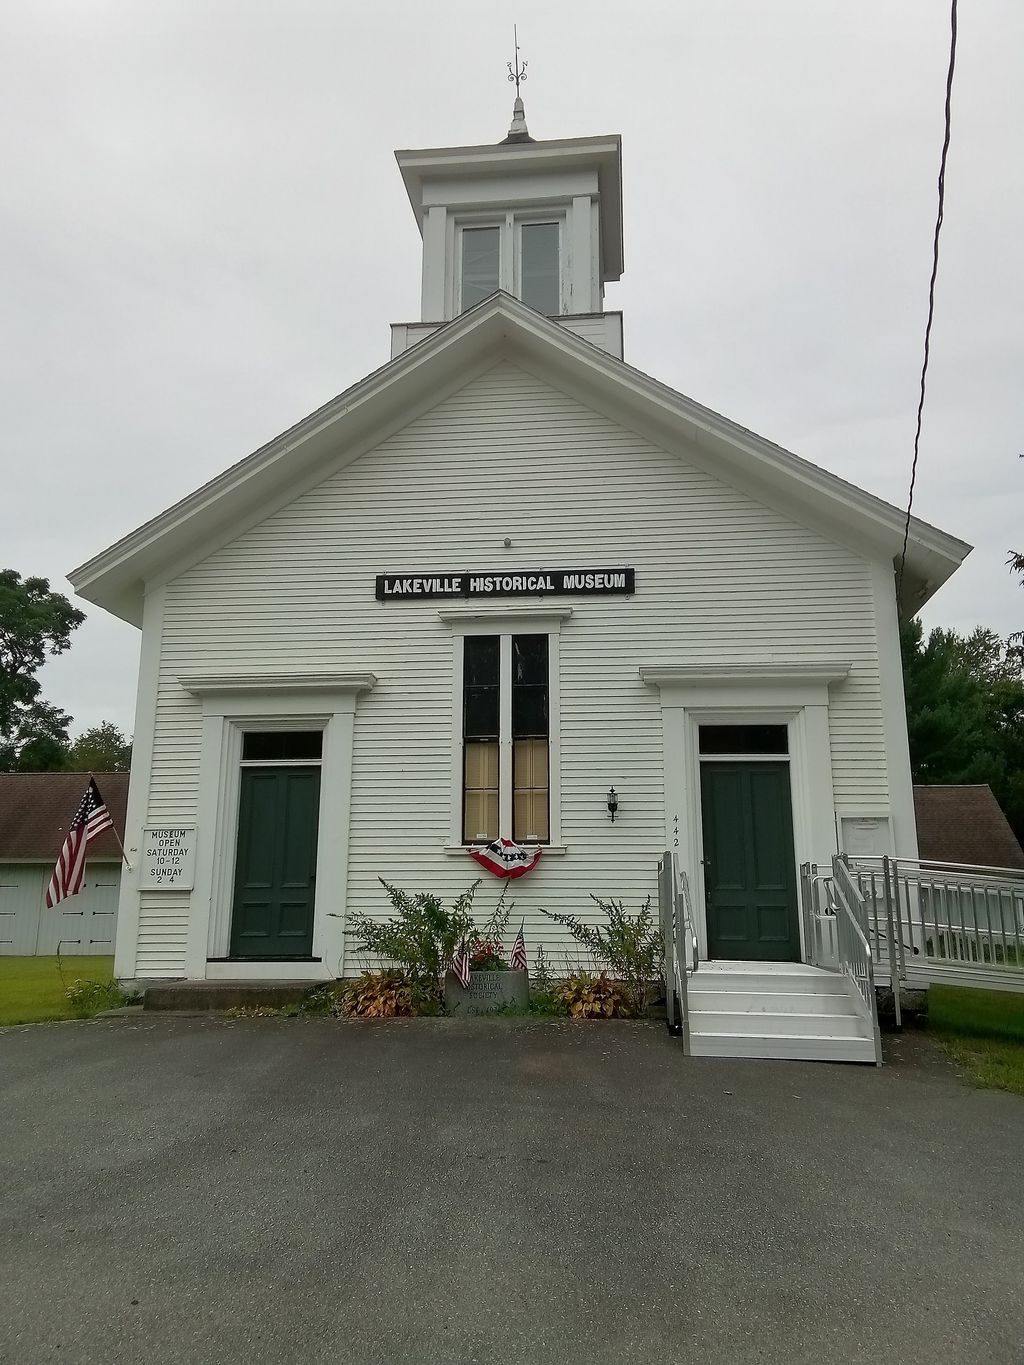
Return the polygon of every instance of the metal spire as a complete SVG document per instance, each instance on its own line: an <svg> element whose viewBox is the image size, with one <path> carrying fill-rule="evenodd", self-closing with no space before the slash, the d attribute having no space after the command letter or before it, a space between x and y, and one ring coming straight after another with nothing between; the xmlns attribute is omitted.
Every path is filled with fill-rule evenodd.
<svg viewBox="0 0 1024 1365"><path fill-rule="evenodd" d="M520 66L518 41L517 36L517 26L514 25L514 40L515 62L508 62L508 80L516 84L517 99L520 94L520 84L527 79L526 70L528 63L524 60Z"/></svg>
<svg viewBox="0 0 1024 1365"><path fill-rule="evenodd" d="M516 85L516 96L513 108L513 117L505 143L532 142L526 123L524 106L520 91L521 83L527 79L526 68L528 64L526 60L520 60L517 32L517 28L514 24L514 62L508 62L508 81Z"/></svg>

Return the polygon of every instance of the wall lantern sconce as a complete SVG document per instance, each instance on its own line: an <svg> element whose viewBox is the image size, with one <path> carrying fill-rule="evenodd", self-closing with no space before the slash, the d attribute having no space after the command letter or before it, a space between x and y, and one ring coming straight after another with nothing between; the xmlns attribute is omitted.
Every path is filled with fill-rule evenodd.
<svg viewBox="0 0 1024 1365"><path fill-rule="evenodd" d="M618 807L618 797L614 787L611 787L608 792L607 799L607 807L611 821L614 822Z"/></svg>

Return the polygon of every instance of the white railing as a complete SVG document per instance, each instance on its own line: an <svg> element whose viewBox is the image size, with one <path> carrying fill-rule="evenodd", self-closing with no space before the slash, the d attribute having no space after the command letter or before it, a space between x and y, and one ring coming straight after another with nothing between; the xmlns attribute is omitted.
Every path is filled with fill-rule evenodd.
<svg viewBox="0 0 1024 1365"><path fill-rule="evenodd" d="M912 983L925 979L1024 991L1024 871L883 857L851 859L851 868L868 902L873 957L888 969L895 980Z"/></svg>
<svg viewBox="0 0 1024 1365"><path fill-rule="evenodd" d="M660 860L658 868L659 916L665 950L667 1021L670 1032L680 1034L684 1055L690 1053L690 1035L687 978L698 970L698 947L691 912L688 882L674 852L668 850Z"/></svg>
<svg viewBox="0 0 1024 1365"><path fill-rule="evenodd" d="M856 881L842 854L833 858L831 882L837 967L852 983L855 989L854 1001L862 1017L872 1031L877 1065L881 1065L882 1059L872 952L867 933L867 907Z"/></svg>
<svg viewBox="0 0 1024 1365"><path fill-rule="evenodd" d="M877 976L892 986L897 1024L901 1021L900 986L922 986L941 982L1024 992L1024 871L884 857L850 857L845 860L851 879L866 908L865 930ZM801 867L802 905L806 940L813 964L828 967L834 963L835 903L834 876L812 863Z"/></svg>

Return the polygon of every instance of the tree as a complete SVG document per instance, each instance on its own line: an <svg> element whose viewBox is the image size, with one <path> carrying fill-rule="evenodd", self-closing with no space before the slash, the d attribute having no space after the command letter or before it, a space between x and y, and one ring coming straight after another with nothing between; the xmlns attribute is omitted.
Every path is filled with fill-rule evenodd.
<svg viewBox="0 0 1024 1365"><path fill-rule="evenodd" d="M967 637L951 630L933 629L925 642L922 624L916 619L903 625L901 637L913 780L922 783L988 783L996 795L1019 839L1024 840L1024 648L980 627Z"/></svg>
<svg viewBox="0 0 1024 1365"><path fill-rule="evenodd" d="M0 771L15 772L36 772L62 770L68 766L68 727L72 719L65 711L44 701L38 699L20 711L17 725L11 734L0 739Z"/></svg>
<svg viewBox="0 0 1024 1365"><path fill-rule="evenodd" d="M110 772L127 772L130 768L132 744L113 722L106 721L85 731L71 746L66 766L75 771Z"/></svg>
<svg viewBox="0 0 1024 1365"><path fill-rule="evenodd" d="M1024 587L1024 553L1013 551L1008 551L1009 556L1006 562L1011 572L1021 576L1022 584ZM1015 643L1020 642L1024 643L1024 630L1011 634L1010 641Z"/></svg>
<svg viewBox="0 0 1024 1365"><path fill-rule="evenodd" d="M86 617L65 596L50 591L48 579L22 578L15 570L0 570L0 767L9 770L36 771L50 767L63 767L67 748L67 727L72 717L42 700L37 673L48 656L60 654L69 647L71 634Z"/></svg>

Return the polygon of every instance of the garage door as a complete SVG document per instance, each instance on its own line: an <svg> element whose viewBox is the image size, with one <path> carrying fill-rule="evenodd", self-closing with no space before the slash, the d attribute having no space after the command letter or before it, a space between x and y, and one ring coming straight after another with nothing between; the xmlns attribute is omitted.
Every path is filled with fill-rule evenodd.
<svg viewBox="0 0 1024 1365"><path fill-rule="evenodd" d="M113 954L121 867L101 864L88 865L82 891L51 910L45 906L45 891L52 869L49 865L0 864L0 954L41 955Z"/></svg>

